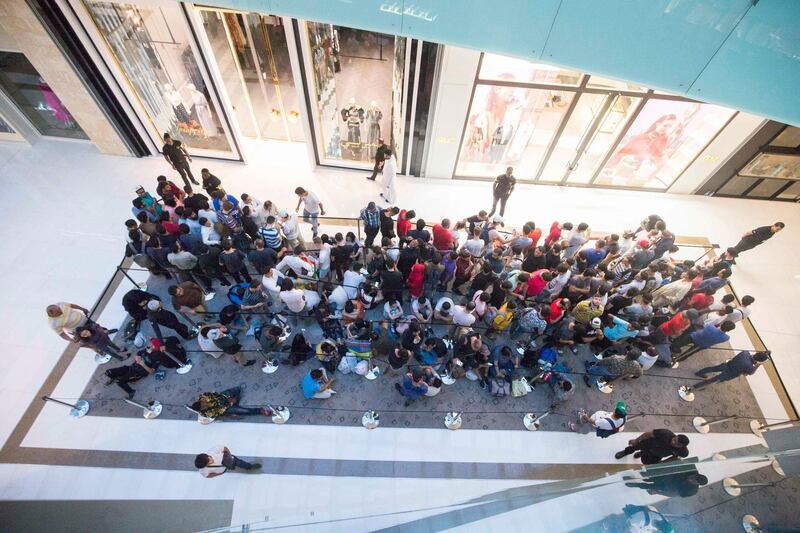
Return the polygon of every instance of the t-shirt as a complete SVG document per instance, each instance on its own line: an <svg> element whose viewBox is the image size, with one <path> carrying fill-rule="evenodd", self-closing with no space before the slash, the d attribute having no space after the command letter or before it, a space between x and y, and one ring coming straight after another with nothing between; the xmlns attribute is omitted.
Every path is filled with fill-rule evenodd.
<svg viewBox="0 0 800 533"><path fill-rule="evenodd" d="M401 291L404 287L404 282L402 274L395 270L388 270L380 273L381 283L381 287L383 291Z"/></svg>
<svg viewBox="0 0 800 533"><path fill-rule="evenodd" d="M453 244L453 236L450 230L438 224L437 224L432 227L433 239L433 245L438 250L448 250L452 248Z"/></svg>
<svg viewBox="0 0 800 533"><path fill-rule="evenodd" d="M454 309L455 304L451 298L445 297L441 297L437 302L435 308L435 312L441 314L445 314L442 308L445 303L449 303L450 306L446 313L452 314Z"/></svg>
<svg viewBox="0 0 800 533"><path fill-rule="evenodd" d="M497 176L495 183L495 190L498 194L502 194L504 195L509 193L516 183L516 179L512 176L507 176L505 173Z"/></svg>
<svg viewBox="0 0 800 533"><path fill-rule="evenodd" d="M409 232L412 226L411 220L404 217L408 211L404 209L399 211L397 222L397 232L398 237L402 237Z"/></svg>
<svg viewBox="0 0 800 533"><path fill-rule="evenodd" d="M320 213L320 202L317 196L311 191L307 191L307 195L302 199L304 208L304 210L312 214Z"/></svg>
<svg viewBox="0 0 800 533"><path fill-rule="evenodd" d="M654 437L641 442L641 448L649 454L660 458L664 458L674 454L685 457L686 455L686 448L673 448L671 441L676 435L670 430L666 429L656 429L652 431Z"/></svg>
<svg viewBox="0 0 800 533"><path fill-rule="evenodd" d="M685 317L684 312L679 312L668 321L663 323L659 327L663 335L669 337L678 335L681 332L689 325L689 321Z"/></svg>
<svg viewBox="0 0 800 533"><path fill-rule="evenodd" d="M458 305L453 307L453 323L459 326L471 326L475 322L476 318L472 313L467 311L465 307L460 305Z"/></svg>
<svg viewBox="0 0 800 533"><path fill-rule="evenodd" d="M316 393L320 391L321 387L320 383L312 377L310 372L306 374L301 383L301 386L304 397L308 399L312 399Z"/></svg>
<svg viewBox="0 0 800 533"><path fill-rule="evenodd" d="M752 375L757 368L750 352L748 351L741 351L727 363L727 367L739 374Z"/></svg>
<svg viewBox="0 0 800 533"><path fill-rule="evenodd" d="M730 337L720 329L715 326L705 324L701 330L693 332L691 335L691 339L697 347L706 348L713 346L720 343L728 341Z"/></svg>
<svg viewBox="0 0 800 533"><path fill-rule="evenodd" d="M305 300L303 291L299 289L292 289L290 290L280 292L280 298L286 305L289 310L296 313L302 311L305 305Z"/></svg>
<svg viewBox="0 0 800 533"><path fill-rule="evenodd" d="M276 250L280 248L281 244L281 240L279 230L273 226L271 227L261 227L260 232L261 237L264 241L266 247Z"/></svg>
<svg viewBox="0 0 800 533"><path fill-rule="evenodd" d="M57 317L48 317L48 325L57 333L62 333L63 331L70 332L81 326L85 325L88 320L85 314L77 309L73 309L68 303L62 302L55 304L61 311L61 315Z"/></svg>
<svg viewBox="0 0 800 533"><path fill-rule="evenodd" d="M602 410L598 410L590 416L592 420L593 425L598 429L610 431L621 427L625 422L625 418L618 418L620 419L613 418L613 414Z"/></svg>
<svg viewBox="0 0 800 533"><path fill-rule="evenodd" d="M589 268L593 267L604 259L606 255L606 251L603 249L592 248L585 251L587 258L587 267Z"/></svg>
<svg viewBox="0 0 800 533"><path fill-rule="evenodd" d="M184 154L181 148L181 141L177 140L173 140L171 145L165 143L162 148L162 152L173 164L177 166L181 166L186 163L186 159Z"/></svg>
<svg viewBox="0 0 800 533"><path fill-rule="evenodd" d="M770 226L762 226L752 230L752 235L742 238L745 240L756 243L761 243L770 238L773 234Z"/></svg>
<svg viewBox="0 0 800 533"><path fill-rule="evenodd" d="M463 248L467 250L473 257L481 257L485 245L484 241L479 238L474 238L468 240L464 243Z"/></svg>
<svg viewBox="0 0 800 533"><path fill-rule="evenodd" d="M200 474L204 477L208 477L213 474L225 473L227 469L222 463L224 456L224 447L220 446L216 447L204 453L212 458L212 464L199 469Z"/></svg>

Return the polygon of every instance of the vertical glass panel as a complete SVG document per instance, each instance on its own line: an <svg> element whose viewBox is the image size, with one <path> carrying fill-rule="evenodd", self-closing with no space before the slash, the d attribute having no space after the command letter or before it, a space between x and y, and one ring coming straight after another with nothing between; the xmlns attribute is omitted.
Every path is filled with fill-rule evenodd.
<svg viewBox="0 0 800 533"><path fill-rule="evenodd" d="M740 196L757 182L759 179L739 176L737 175L728 180L717 192L717 194L729 196Z"/></svg>
<svg viewBox="0 0 800 533"><path fill-rule="evenodd" d="M517 178L530 180L534 178L542 159L574 96L573 92L538 89L530 89L485 85L477 85L475 91L457 167L456 174L464 176L492 176L503 172L507 166L514 166Z"/></svg>
<svg viewBox="0 0 800 533"><path fill-rule="evenodd" d="M556 144L538 181L551 182L561 182L572 161L576 159L578 149L590 131L591 126L600 112L607 97L603 94L582 94Z"/></svg>
<svg viewBox="0 0 800 533"><path fill-rule="evenodd" d="M258 138L255 120L240 70L240 61L242 57L248 58L242 31L237 21L237 14L203 10L201 14L203 24L215 58L241 134L250 138Z"/></svg>
<svg viewBox="0 0 800 533"><path fill-rule="evenodd" d="M598 166L626 126L639 104L641 98L620 95L616 97L598 127L592 134L592 138L579 158L572 166L572 171L568 179L568 183L589 183L596 172Z"/></svg>
<svg viewBox="0 0 800 533"><path fill-rule="evenodd" d="M405 37L395 37L393 60L392 89L392 138L394 151L398 154L403 154L403 116L404 82L406 42ZM380 134L378 129L376 130L376 116L373 110L367 109L368 145L369 158L374 158L375 150L378 146L377 139Z"/></svg>
<svg viewBox="0 0 800 533"><path fill-rule="evenodd" d="M792 126L787 126L770 144L770 146L785 147L797 148L800 144L800 128Z"/></svg>
<svg viewBox="0 0 800 533"><path fill-rule="evenodd" d="M42 135L80 139L89 139L59 99L23 54L14 52L0 52L0 86L21 112Z"/></svg>
<svg viewBox="0 0 800 533"><path fill-rule="evenodd" d="M800 198L800 182L795 182L789 187L778 195L776 198L780 199L789 200L795 200Z"/></svg>
<svg viewBox="0 0 800 533"><path fill-rule="evenodd" d="M765 179L745 195L750 198L769 198L772 196L789 182L788 180Z"/></svg>
<svg viewBox="0 0 800 533"><path fill-rule="evenodd" d="M192 50L178 3L164 8L90 0L84 0L96 24L145 110L158 135L167 132L191 149L231 152L231 147L222 127L218 114Z"/></svg>
<svg viewBox="0 0 800 533"><path fill-rule="evenodd" d="M255 19L259 15L248 15L258 56L262 65L262 78L266 73L265 82L268 95L273 93L278 101L283 123L288 130L289 140L296 141L304 141L304 136L300 114L300 103L298 99L293 76L286 34L282 19L275 16L261 16L260 32L255 29ZM270 111L273 115L269 120L274 121L273 114L271 106Z"/></svg>
<svg viewBox="0 0 800 533"><path fill-rule="evenodd" d="M591 75L587 83L587 87L601 89L627 91L645 92L649 89L646 88L634 83Z"/></svg>
<svg viewBox="0 0 800 533"><path fill-rule="evenodd" d="M405 49L397 50L395 36L321 23L307 22L310 58L306 58L313 73L314 97L321 134L322 151L324 158L358 163L365 168L371 166L370 159L381 137L388 145L396 147L401 142L402 120L395 124L395 102L402 102L402 69L396 69L396 64L404 64ZM403 157L399 152L396 157L399 162ZM401 92L397 96L398 84Z"/></svg>
<svg viewBox="0 0 800 533"><path fill-rule="evenodd" d="M760 153L738 173L752 177L781 178L796 180L800 180L800 155L794 155L767 153Z"/></svg>
<svg viewBox="0 0 800 533"><path fill-rule="evenodd" d="M526 83L557 84L575 86L579 84L582 77L581 73L546 64L535 63L520 59L487 53L483 54L479 77L482 79Z"/></svg>
<svg viewBox="0 0 800 533"><path fill-rule="evenodd" d="M692 102L651 99L647 102L598 176L595 183L603 185L665 189L673 182L714 137L735 112L730 109L719 106Z"/></svg>

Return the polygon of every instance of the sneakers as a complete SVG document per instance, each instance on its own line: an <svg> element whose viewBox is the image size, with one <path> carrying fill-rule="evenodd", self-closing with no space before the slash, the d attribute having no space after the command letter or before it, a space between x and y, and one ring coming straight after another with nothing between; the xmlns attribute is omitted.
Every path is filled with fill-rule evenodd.
<svg viewBox="0 0 800 533"><path fill-rule="evenodd" d="M394 386L397 391L401 394L402 394L402 388L400 384L396 383L395 382Z"/></svg>
<svg viewBox="0 0 800 533"><path fill-rule="evenodd" d="M262 468L262 464L260 463L254 463L246 470L257 470Z"/></svg>
<svg viewBox="0 0 800 533"><path fill-rule="evenodd" d="M247 367L255 364L256 362L255 358L254 360L249 360L241 366L246 367Z"/></svg>
<svg viewBox="0 0 800 533"><path fill-rule="evenodd" d="M619 459L618 460L626 456L627 454L624 450L623 451L617 452L615 455L615 459Z"/></svg>
<svg viewBox="0 0 800 533"><path fill-rule="evenodd" d="M262 415L265 416L271 417L274 414L272 410L268 408L262 408L261 411Z"/></svg>

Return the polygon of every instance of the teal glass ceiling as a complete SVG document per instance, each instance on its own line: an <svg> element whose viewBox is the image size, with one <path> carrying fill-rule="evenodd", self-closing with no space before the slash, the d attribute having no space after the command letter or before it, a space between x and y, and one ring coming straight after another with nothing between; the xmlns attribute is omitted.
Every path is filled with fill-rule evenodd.
<svg viewBox="0 0 800 533"><path fill-rule="evenodd" d="M210 0L201 4L280 15L388 33L546 62L597 75L631 81L649 87L766 116L782 122L800 126L800 99L796 95L800 82L800 0L415 0Z"/></svg>

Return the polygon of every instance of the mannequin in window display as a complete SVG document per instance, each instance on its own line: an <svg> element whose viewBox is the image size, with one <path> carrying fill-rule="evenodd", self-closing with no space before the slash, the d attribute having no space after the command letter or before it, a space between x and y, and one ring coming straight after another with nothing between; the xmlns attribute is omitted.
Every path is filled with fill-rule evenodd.
<svg viewBox="0 0 800 533"><path fill-rule="evenodd" d="M475 160L482 160L485 153L487 136L486 132L487 128L487 120L484 113L480 113L474 118L472 131L469 139L468 152L470 159Z"/></svg>
<svg viewBox="0 0 800 533"><path fill-rule="evenodd" d="M164 94L172 106L174 116L178 124L179 129L187 127L191 122L191 117L186 108L179 92L175 89L171 83L165 83L163 87L164 89Z"/></svg>
<svg viewBox="0 0 800 533"><path fill-rule="evenodd" d="M502 161L505 150L508 143L512 137L514 128L511 124L502 124L497 127L493 133L490 149L490 160L493 164Z"/></svg>
<svg viewBox="0 0 800 533"><path fill-rule="evenodd" d="M218 135L217 127L209 108L208 102L204 94L198 90L191 82L187 86L187 90L193 103L194 108L193 110L202 129L204 137L214 137Z"/></svg>
<svg viewBox="0 0 800 533"><path fill-rule="evenodd" d="M674 132L678 129L677 117L673 114L667 114L660 117L645 131L639 134L631 136L628 140L609 160L602 171L604 175L611 176L618 174L631 174L640 168L645 161L649 161L657 167L661 167L661 163ZM625 167L617 169L621 164Z"/></svg>
<svg viewBox="0 0 800 533"><path fill-rule="evenodd" d="M347 144L353 158L360 159L361 153L361 125L364 121L364 117L365 113L363 107L357 105L355 97L351 97L347 106L341 112L342 118L347 125L348 129Z"/></svg>
<svg viewBox="0 0 800 533"><path fill-rule="evenodd" d="M368 155L370 159L375 157L376 150L380 143L378 142L381 136L380 122L383 116L381 110L377 107L377 103L374 100L370 102L370 106L367 108L365 117L368 130L367 133Z"/></svg>

